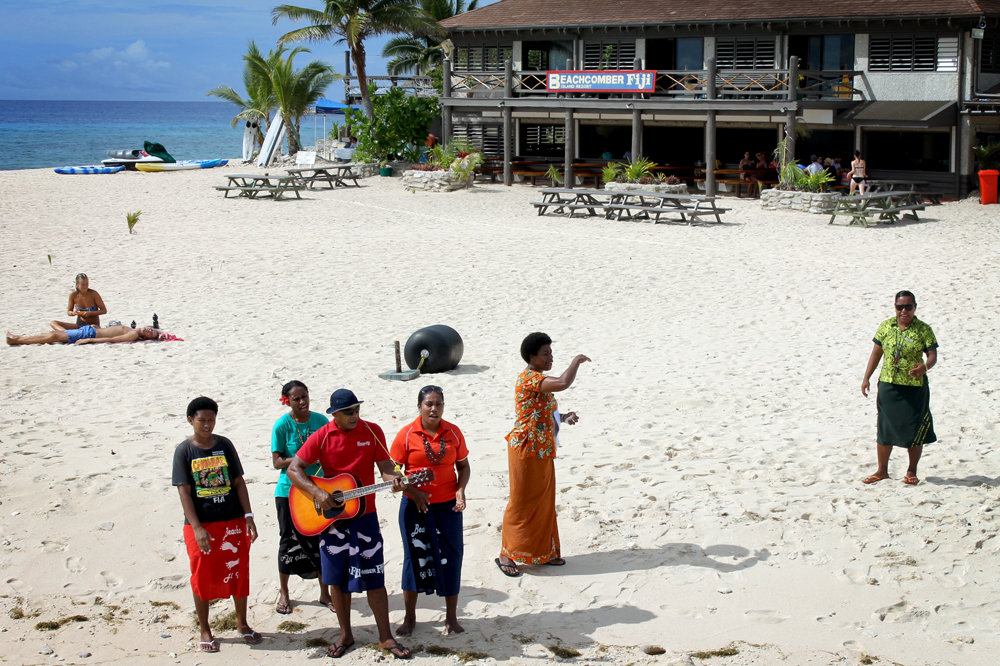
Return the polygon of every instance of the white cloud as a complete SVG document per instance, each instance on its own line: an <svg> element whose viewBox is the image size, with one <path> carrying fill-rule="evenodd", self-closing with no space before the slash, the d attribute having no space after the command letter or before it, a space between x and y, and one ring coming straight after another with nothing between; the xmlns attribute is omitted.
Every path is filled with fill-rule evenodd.
<svg viewBox="0 0 1000 666"><path fill-rule="evenodd" d="M120 72L135 70L155 70L170 69L170 62L156 59L143 40L138 40L121 50L110 47L94 49L89 52L77 55L64 61L57 66L64 70L73 69L77 66L96 68L100 69L109 66Z"/></svg>

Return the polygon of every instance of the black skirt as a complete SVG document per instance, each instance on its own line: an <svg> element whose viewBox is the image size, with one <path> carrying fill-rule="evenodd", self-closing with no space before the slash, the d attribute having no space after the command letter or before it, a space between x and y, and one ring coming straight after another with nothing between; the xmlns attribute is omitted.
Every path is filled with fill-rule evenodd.
<svg viewBox="0 0 1000 666"><path fill-rule="evenodd" d="M304 536L295 530L289 507L288 497L276 497L275 501L279 526L278 567L279 573L289 575L293 574L305 579L313 579L318 578L320 569L319 546L319 536Z"/></svg>
<svg viewBox="0 0 1000 666"><path fill-rule="evenodd" d="M911 448L938 441L933 426L933 419L929 409L929 387L925 381L924 386L906 386L879 381L878 386L877 406L878 412L878 429L877 442L881 445L890 445L905 448Z"/></svg>

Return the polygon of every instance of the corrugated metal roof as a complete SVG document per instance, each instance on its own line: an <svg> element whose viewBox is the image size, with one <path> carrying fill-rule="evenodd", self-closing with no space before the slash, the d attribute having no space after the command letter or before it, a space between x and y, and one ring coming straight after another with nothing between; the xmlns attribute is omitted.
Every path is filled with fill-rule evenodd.
<svg viewBox="0 0 1000 666"><path fill-rule="evenodd" d="M842 19L846 20L894 18L977 16L983 14L1000 15L1000 0L841 0L821 3L798 0L749 0L745 2L726 0L503 0L442 21L441 25L447 29L599 25L615 24L632 25L647 23L729 22L775 20Z"/></svg>

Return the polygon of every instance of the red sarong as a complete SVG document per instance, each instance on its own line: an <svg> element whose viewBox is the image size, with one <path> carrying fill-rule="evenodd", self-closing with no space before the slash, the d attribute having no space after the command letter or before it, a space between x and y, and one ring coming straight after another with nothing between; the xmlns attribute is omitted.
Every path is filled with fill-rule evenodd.
<svg viewBox="0 0 1000 666"><path fill-rule="evenodd" d="M184 524L184 538L190 561L191 574L190 584L193 592L204 601L232 597L242 598L249 596L249 557L250 541L245 520L243 517L228 521L203 523L202 526L214 540L210 542L210 551L207 555L201 552L194 537L193 527Z"/></svg>

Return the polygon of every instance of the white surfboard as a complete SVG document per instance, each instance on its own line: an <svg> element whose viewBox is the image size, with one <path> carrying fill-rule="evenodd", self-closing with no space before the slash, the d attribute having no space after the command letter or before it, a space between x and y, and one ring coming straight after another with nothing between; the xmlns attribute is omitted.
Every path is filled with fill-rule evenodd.
<svg viewBox="0 0 1000 666"><path fill-rule="evenodd" d="M284 137L284 122L277 114L274 120L269 127L263 144L256 163L258 167L267 167L270 163L278 150Z"/></svg>
<svg viewBox="0 0 1000 666"><path fill-rule="evenodd" d="M248 162L252 159L253 145L253 138L254 136L253 125L251 121L246 121L245 132L244 130L242 149L242 157L244 162Z"/></svg>

